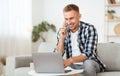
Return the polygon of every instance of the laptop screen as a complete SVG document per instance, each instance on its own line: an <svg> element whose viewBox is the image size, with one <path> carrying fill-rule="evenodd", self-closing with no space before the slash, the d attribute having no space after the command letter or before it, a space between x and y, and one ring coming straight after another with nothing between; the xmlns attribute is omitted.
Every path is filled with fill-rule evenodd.
<svg viewBox="0 0 120 76"><path fill-rule="evenodd" d="M32 53L32 55L34 66L36 68L34 68L36 72L43 73L65 73L64 68L62 55L59 53L49 52L45 53L41 52L43 53L38 52L40 53Z"/></svg>

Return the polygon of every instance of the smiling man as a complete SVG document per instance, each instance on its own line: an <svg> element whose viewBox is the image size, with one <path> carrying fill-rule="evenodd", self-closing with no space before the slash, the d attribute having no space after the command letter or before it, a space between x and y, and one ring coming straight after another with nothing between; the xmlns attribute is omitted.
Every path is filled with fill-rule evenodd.
<svg viewBox="0 0 120 76"><path fill-rule="evenodd" d="M91 24L81 21L80 22L81 17L81 13L79 11L79 7L77 5L73 4L68 4L70 5L65 6L63 10L64 17L65 21L64 20L64 25L62 25L58 33L57 38L58 40L56 49L58 53L59 52L63 54L66 53L67 58L68 59L64 60L64 67L70 66L71 67L75 69L78 69L83 68L84 70L84 76L96 76L96 72L104 71L105 68L101 61L99 60L96 53L97 49L98 35L96 30L94 26Z"/></svg>

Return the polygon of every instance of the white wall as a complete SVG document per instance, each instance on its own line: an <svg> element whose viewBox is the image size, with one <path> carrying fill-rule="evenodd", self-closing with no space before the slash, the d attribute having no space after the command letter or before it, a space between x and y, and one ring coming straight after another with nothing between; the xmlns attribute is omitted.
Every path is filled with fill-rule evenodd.
<svg viewBox="0 0 120 76"><path fill-rule="evenodd" d="M41 22L42 21L44 16L43 15L43 6L44 8L43 0L32 0L32 24L35 25Z"/></svg>
<svg viewBox="0 0 120 76"><path fill-rule="evenodd" d="M80 11L82 15L82 21L87 21L85 22L91 23L95 26L98 32L99 40L99 42L104 42L104 2L106 1L102 0L32 0L34 1L33 4L33 25L34 25L42 21L43 20L45 20L56 25L57 29L61 26L64 20L63 15L63 10L64 6L70 3L74 3L78 5L80 7Z"/></svg>

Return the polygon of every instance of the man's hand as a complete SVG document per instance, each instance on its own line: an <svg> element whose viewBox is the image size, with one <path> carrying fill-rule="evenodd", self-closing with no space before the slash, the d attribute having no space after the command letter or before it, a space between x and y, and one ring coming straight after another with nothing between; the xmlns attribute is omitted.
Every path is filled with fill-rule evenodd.
<svg viewBox="0 0 120 76"><path fill-rule="evenodd" d="M60 30L60 38L65 39L66 35L66 27L63 26Z"/></svg>
<svg viewBox="0 0 120 76"><path fill-rule="evenodd" d="M64 60L64 67L66 67L70 65L72 62L73 64L73 59L71 58Z"/></svg>
<svg viewBox="0 0 120 76"><path fill-rule="evenodd" d="M81 55L69 58L69 59L64 60L64 67L66 67L70 65L71 63L78 62L84 62L85 61L87 57L85 55L81 54Z"/></svg>
<svg viewBox="0 0 120 76"><path fill-rule="evenodd" d="M67 30L66 26L65 21L64 21L62 26L60 30L60 37L63 39L65 39Z"/></svg>

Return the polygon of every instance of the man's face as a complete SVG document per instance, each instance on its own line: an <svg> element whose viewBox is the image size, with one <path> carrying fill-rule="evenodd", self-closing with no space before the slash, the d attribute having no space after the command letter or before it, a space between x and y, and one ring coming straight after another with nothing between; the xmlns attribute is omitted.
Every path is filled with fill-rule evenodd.
<svg viewBox="0 0 120 76"><path fill-rule="evenodd" d="M81 15L77 12L73 10L66 12L64 12L64 16L65 22L68 26L71 31L74 32L78 30L79 26L79 21L81 17Z"/></svg>

